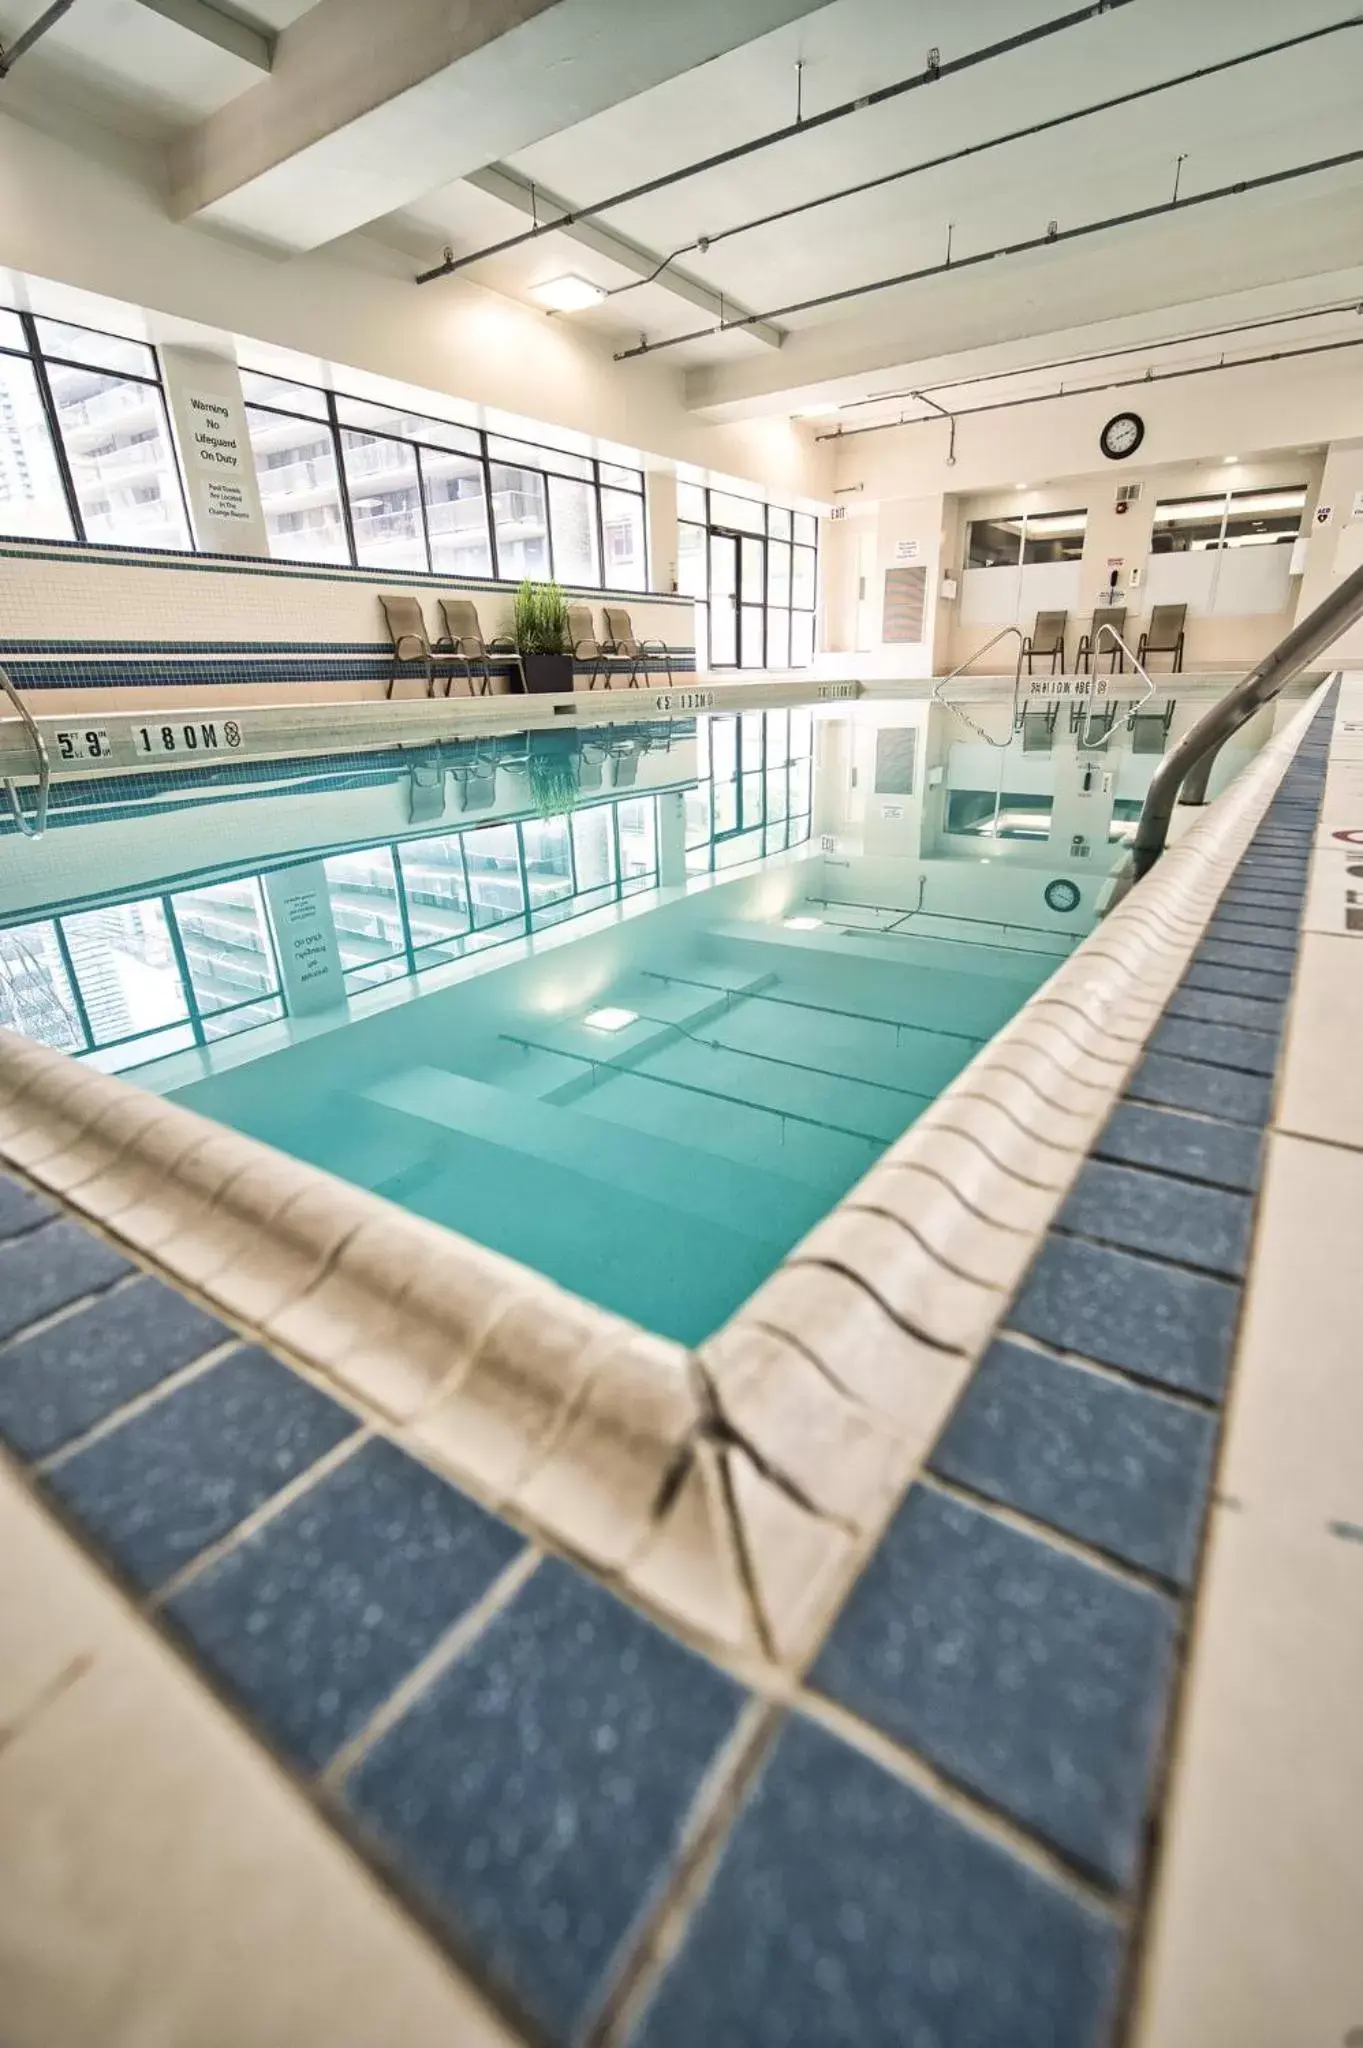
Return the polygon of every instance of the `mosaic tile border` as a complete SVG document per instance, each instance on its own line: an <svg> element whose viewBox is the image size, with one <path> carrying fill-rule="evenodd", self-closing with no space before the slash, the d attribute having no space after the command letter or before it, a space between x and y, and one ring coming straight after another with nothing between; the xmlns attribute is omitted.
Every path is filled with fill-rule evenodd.
<svg viewBox="0 0 1363 2048"><path fill-rule="evenodd" d="M8 1039L0 1078L1 1228L0 1430L42 1487L372 1856L532 2041L619 2043L901 2041L911 2020L929 2037L1091 2048L1110 2036L1210 1445L1229 1292L1242 1259L1255 1104L1268 1100L1266 1003L1281 1024L1281 989L1216 985L1230 947L1280 909L1290 811L1310 803L1298 720L694 1361L496 1259L184 1113ZM1167 1353L1162 1369L1111 1358L1141 1291ZM1019 1468L1012 1431L1049 1413L1069 1457ZM1192 1087L1226 1114L1185 1116ZM1147 1484L1113 1492L1133 1455ZM1223 886L1253 837L1249 877Z"/></svg>

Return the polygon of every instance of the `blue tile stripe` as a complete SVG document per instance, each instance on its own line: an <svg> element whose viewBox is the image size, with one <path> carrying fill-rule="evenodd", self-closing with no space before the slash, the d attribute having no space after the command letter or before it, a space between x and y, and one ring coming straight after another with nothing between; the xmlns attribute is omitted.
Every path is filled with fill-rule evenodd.
<svg viewBox="0 0 1363 2048"><path fill-rule="evenodd" d="M39 659L8 657L0 647L7 671L18 689L53 690L157 686L218 689L265 682L287 686L318 682L354 681L387 684L395 673L399 686L426 682L424 662L396 662L390 650L280 646L265 656L246 644L209 661L197 643L165 646L133 659L127 646L96 655L70 653ZM664 657L649 655L638 663L638 674L651 677L694 674L695 650L681 645ZM515 684L519 673L513 663L493 657L489 664L493 679ZM589 679L595 670L590 661L574 661L574 676ZM446 662L438 660L437 673L441 692L451 672ZM623 677L618 667L599 671L618 687ZM454 670L454 683L462 681L462 671Z"/></svg>
<svg viewBox="0 0 1363 2048"><path fill-rule="evenodd" d="M601 2032L649 2048L716 2040L776 2048L1001 2041L1013 2048L1109 2048L1115 2034L1127 1928L1140 1883L1224 1398L1324 761L1322 713L1245 856L1272 890L1229 891L1160 1031L1179 1030L1141 1062L987 1354L792 1701L762 1700L561 1559L535 1559L521 1536L266 1352L245 1342L20 1183L0 1176L0 1437L111 1565L529 2037L567 2047ZM654 1979L655 1937L681 1865L703 1836L713 1873Z"/></svg>

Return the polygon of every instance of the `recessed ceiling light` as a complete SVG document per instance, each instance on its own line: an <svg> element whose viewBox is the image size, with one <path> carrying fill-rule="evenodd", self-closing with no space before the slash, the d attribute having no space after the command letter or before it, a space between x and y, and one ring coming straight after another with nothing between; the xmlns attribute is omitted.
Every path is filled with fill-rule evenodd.
<svg viewBox="0 0 1363 2048"><path fill-rule="evenodd" d="M605 289L578 274L570 273L529 286L530 295L548 309L561 312L573 312L587 309L601 302L606 295Z"/></svg>
<svg viewBox="0 0 1363 2048"><path fill-rule="evenodd" d="M836 415L841 409L837 403L823 403L800 409L792 416L797 419L815 419Z"/></svg>
<svg viewBox="0 0 1363 2048"><path fill-rule="evenodd" d="M822 927L823 919L811 916L791 916L784 920L785 928L796 931L811 931Z"/></svg>
<svg viewBox="0 0 1363 2048"><path fill-rule="evenodd" d="M637 1013L626 1008L614 1006L604 1006L587 1012L583 1020L588 1027L609 1032L619 1031L637 1021Z"/></svg>
<svg viewBox="0 0 1363 2048"><path fill-rule="evenodd" d="M1224 465L1228 466L1235 465L1239 460L1238 456L1234 455L1229 455L1223 458Z"/></svg>
<svg viewBox="0 0 1363 2048"><path fill-rule="evenodd" d="M1029 490L1030 486L1027 482L1020 482L1015 484L1014 489L1021 491Z"/></svg>

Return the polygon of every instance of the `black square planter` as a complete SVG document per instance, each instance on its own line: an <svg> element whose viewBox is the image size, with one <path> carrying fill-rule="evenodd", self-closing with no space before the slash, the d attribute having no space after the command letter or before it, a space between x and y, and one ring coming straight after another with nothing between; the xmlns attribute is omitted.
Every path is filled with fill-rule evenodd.
<svg viewBox="0 0 1363 2048"><path fill-rule="evenodd" d="M547 693L559 694L570 693L573 688L574 663L571 654L545 653L526 653L522 658L527 692L536 694Z"/></svg>

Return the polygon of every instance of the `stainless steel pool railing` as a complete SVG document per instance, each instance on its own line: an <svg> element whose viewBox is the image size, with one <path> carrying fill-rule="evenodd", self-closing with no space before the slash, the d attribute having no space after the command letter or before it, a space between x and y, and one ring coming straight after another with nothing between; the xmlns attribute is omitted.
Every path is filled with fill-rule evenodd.
<svg viewBox="0 0 1363 2048"><path fill-rule="evenodd" d="M1256 667L1199 719L1160 765L1150 783L1133 843L1132 862L1135 880L1145 876L1164 850L1174 806L1182 790L1184 803L1203 803L1210 771L1223 744L1261 708L1274 699L1295 675L1363 615L1363 569L1362 565L1345 578L1306 618L1298 623Z"/></svg>
<svg viewBox="0 0 1363 2048"><path fill-rule="evenodd" d="M933 685L932 702L953 711L976 736L995 749L1006 749L1012 742L1017 715L1021 675L1026 643L1026 637L1017 625L1004 626L961 664ZM942 692L950 682L968 671L975 662L1002 640L1013 635L1018 639L1018 652L1014 675L1010 717L1007 735L1001 740L994 738L986 728L975 721L961 703L944 699Z"/></svg>
<svg viewBox="0 0 1363 2048"><path fill-rule="evenodd" d="M1084 715L1078 742L1080 749L1089 752L1097 751L1108 744L1116 727L1111 723L1100 736L1091 737L1092 717L1098 682L1097 663L1100 647L1104 637L1130 661L1134 672L1145 684L1145 695L1133 704L1127 716L1132 717L1155 694L1156 685L1143 665L1132 651L1119 631L1109 621L1104 621L1093 634L1090 651L1091 663L1091 684L1085 699Z"/></svg>
<svg viewBox="0 0 1363 2048"><path fill-rule="evenodd" d="M9 807L20 833L27 838L40 838L45 829L50 779L50 759L46 743L33 718L4 668L0 666L0 687L11 702L24 725L34 750L38 766L38 783L34 812L31 819L25 815L20 802L16 785L9 777L0 778Z"/></svg>

